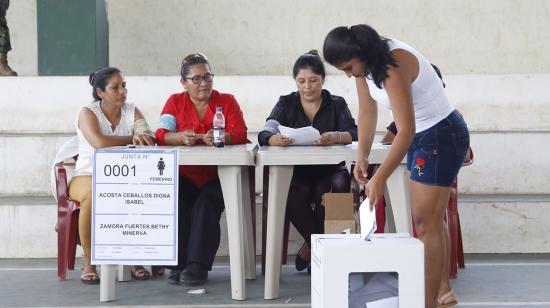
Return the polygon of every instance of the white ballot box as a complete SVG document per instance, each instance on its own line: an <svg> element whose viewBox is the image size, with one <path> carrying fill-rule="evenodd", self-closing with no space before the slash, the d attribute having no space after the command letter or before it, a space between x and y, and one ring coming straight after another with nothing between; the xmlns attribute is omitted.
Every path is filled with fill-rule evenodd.
<svg viewBox="0 0 550 308"><path fill-rule="evenodd" d="M397 273L397 290L399 307L406 308L424 308L424 250L423 243L407 234L373 234L369 241L363 240L359 234L314 234L311 239L312 249L311 299L313 308L349 307L348 299L353 279L350 281L350 273ZM395 302L395 298L386 300L388 303ZM368 303L362 307L372 307Z"/></svg>

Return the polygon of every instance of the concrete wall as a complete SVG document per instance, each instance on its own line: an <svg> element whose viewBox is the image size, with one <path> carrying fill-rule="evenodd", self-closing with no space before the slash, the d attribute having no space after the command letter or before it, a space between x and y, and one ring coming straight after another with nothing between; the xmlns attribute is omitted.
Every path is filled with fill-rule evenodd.
<svg viewBox="0 0 550 308"><path fill-rule="evenodd" d="M550 147L544 146L550 142L550 112L547 107L550 99L546 89L550 81L550 75L457 75L447 77L449 98L463 113L472 132L472 144L475 154L475 165L464 169L460 175L460 189L462 193L477 194L544 194L550 192ZM0 195L49 195L48 177L51 163L58 147L67 137L75 133L75 118L80 106L92 100L86 77L19 77L0 80L6 95L0 101ZM258 132L280 94L288 93L296 87L291 78L284 76L216 76L215 88L235 95L241 106L250 132ZM156 127L160 112L169 94L181 90L177 77L143 77L136 76L127 78L130 101L138 105L152 125ZM330 76L327 81L326 88L345 97L353 114L357 115L357 101L353 80L340 76ZM385 131L384 126L392 120L388 110L380 109L379 132ZM13 163L20 161L27 163Z"/></svg>
<svg viewBox="0 0 550 308"><path fill-rule="evenodd" d="M550 50L550 6L548 1L491 0L487 1L469 0L462 1L400 0L396 1L356 0L343 2L327 0L304 0L259 1L241 0L229 1L215 0L206 5L202 1L156 0L109 0L108 10L111 33L110 41L111 63L123 67L128 74L147 75L171 75L177 72L182 55L198 51L204 51L211 59L216 73L223 75L279 75L290 74L292 65L297 56L311 49L322 50L322 43L328 31L336 26L369 23L385 36L398 38L416 47L449 74L497 74L550 72L550 58L546 57Z"/></svg>
<svg viewBox="0 0 550 308"><path fill-rule="evenodd" d="M335 26L369 23L385 36L397 38L409 43L423 53L446 74L529 74L550 72L550 31L550 2L543 0L488 0L484 1L470 0L457 1L405 0L390 1L358 0L342 2L326 0L282 1L212 0L206 5L202 0L106 0L110 31L110 64L122 68L128 75L177 75L182 55L201 50L209 56L217 75L289 75L293 63L297 56L313 48L321 50L325 34ZM12 0L8 18L14 50L10 54L10 62L21 75L37 75L37 59L36 0Z"/></svg>

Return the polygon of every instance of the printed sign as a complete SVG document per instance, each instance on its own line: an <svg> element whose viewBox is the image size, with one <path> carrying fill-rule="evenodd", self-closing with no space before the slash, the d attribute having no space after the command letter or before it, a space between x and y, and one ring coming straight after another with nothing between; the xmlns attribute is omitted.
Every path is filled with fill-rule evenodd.
<svg viewBox="0 0 550 308"><path fill-rule="evenodd" d="M92 264L157 265L177 265L178 157L177 149L150 149L118 148L96 150L94 157L92 217Z"/></svg>

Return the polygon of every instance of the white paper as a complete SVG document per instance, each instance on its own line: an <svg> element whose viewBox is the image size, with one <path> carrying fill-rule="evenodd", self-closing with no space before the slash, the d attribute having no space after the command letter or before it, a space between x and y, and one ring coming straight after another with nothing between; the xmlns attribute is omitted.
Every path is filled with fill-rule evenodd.
<svg viewBox="0 0 550 308"><path fill-rule="evenodd" d="M192 289L187 291L188 294L206 294L206 290L204 289Z"/></svg>
<svg viewBox="0 0 550 308"><path fill-rule="evenodd" d="M133 149L120 147L120 148L96 150L94 157L92 216L91 252L92 264L158 265L177 265L177 257L178 163L178 151L174 149L157 149L137 148Z"/></svg>
<svg viewBox="0 0 550 308"><path fill-rule="evenodd" d="M386 298L371 302L366 303L366 307L369 308L398 308L399 304L398 297L389 297L391 298Z"/></svg>
<svg viewBox="0 0 550 308"><path fill-rule="evenodd" d="M361 232L361 236L364 240L368 240L377 228L376 221L376 206L373 206L372 210L370 210L370 203L369 198L365 198L365 199L360 206L359 210L360 218Z"/></svg>
<svg viewBox="0 0 550 308"><path fill-rule="evenodd" d="M320 135L319 131L311 126L304 127L296 129L280 125L279 124L279 130L282 135L294 140L294 142L290 145L312 145L316 141L320 139Z"/></svg>

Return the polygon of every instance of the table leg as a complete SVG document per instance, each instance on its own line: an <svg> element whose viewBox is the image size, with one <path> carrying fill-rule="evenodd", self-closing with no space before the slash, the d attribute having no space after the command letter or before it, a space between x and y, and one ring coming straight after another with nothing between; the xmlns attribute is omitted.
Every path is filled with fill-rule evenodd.
<svg viewBox="0 0 550 308"><path fill-rule="evenodd" d="M387 181L387 187L389 199L387 200L391 205L393 216L395 223L395 232L412 234L412 222L409 187L409 174L404 164L400 164L390 176Z"/></svg>
<svg viewBox="0 0 550 308"><path fill-rule="evenodd" d="M218 172L224 198L226 216L228 231L228 239L230 259L231 286L232 292L232 299L237 300L246 300L245 278L244 271L245 267L243 230L240 229L243 224L243 212L242 208L243 204L243 196L242 192L245 187L243 187L243 174L246 174L241 166L218 166Z"/></svg>
<svg viewBox="0 0 550 308"><path fill-rule="evenodd" d="M100 302L106 302L111 301L115 299L115 295L116 265L101 265L101 272L100 270L101 275L100 284Z"/></svg>
<svg viewBox="0 0 550 308"><path fill-rule="evenodd" d="M119 265L118 268L118 280L119 282L123 282L130 281L131 279L131 266L127 265Z"/></svg>
<svg viewBox="0 0 550 308"><path fill-rule="evenodd" d="M241 185L242 189L242 207L241 205L244 228L240 229L243 233L241 235L244 240L244 245L245 251L244 255L245 259L245 279L256 279L256 264L254 246L253 228L252 219L256 219L252 216L250 194L250 189L248 171L248 166L243 167L241 167L242 179Z"/></svg>
<svg viewBox="0 0 550 308"><path fill-rule="evenodd" d="M294 167L292 166L269 166L269 183L268 206L266 245L265 285L264 294L264 299L275 299L279 297L279 283L281 268L282 248L283 232L287 198Z"/></svg>

